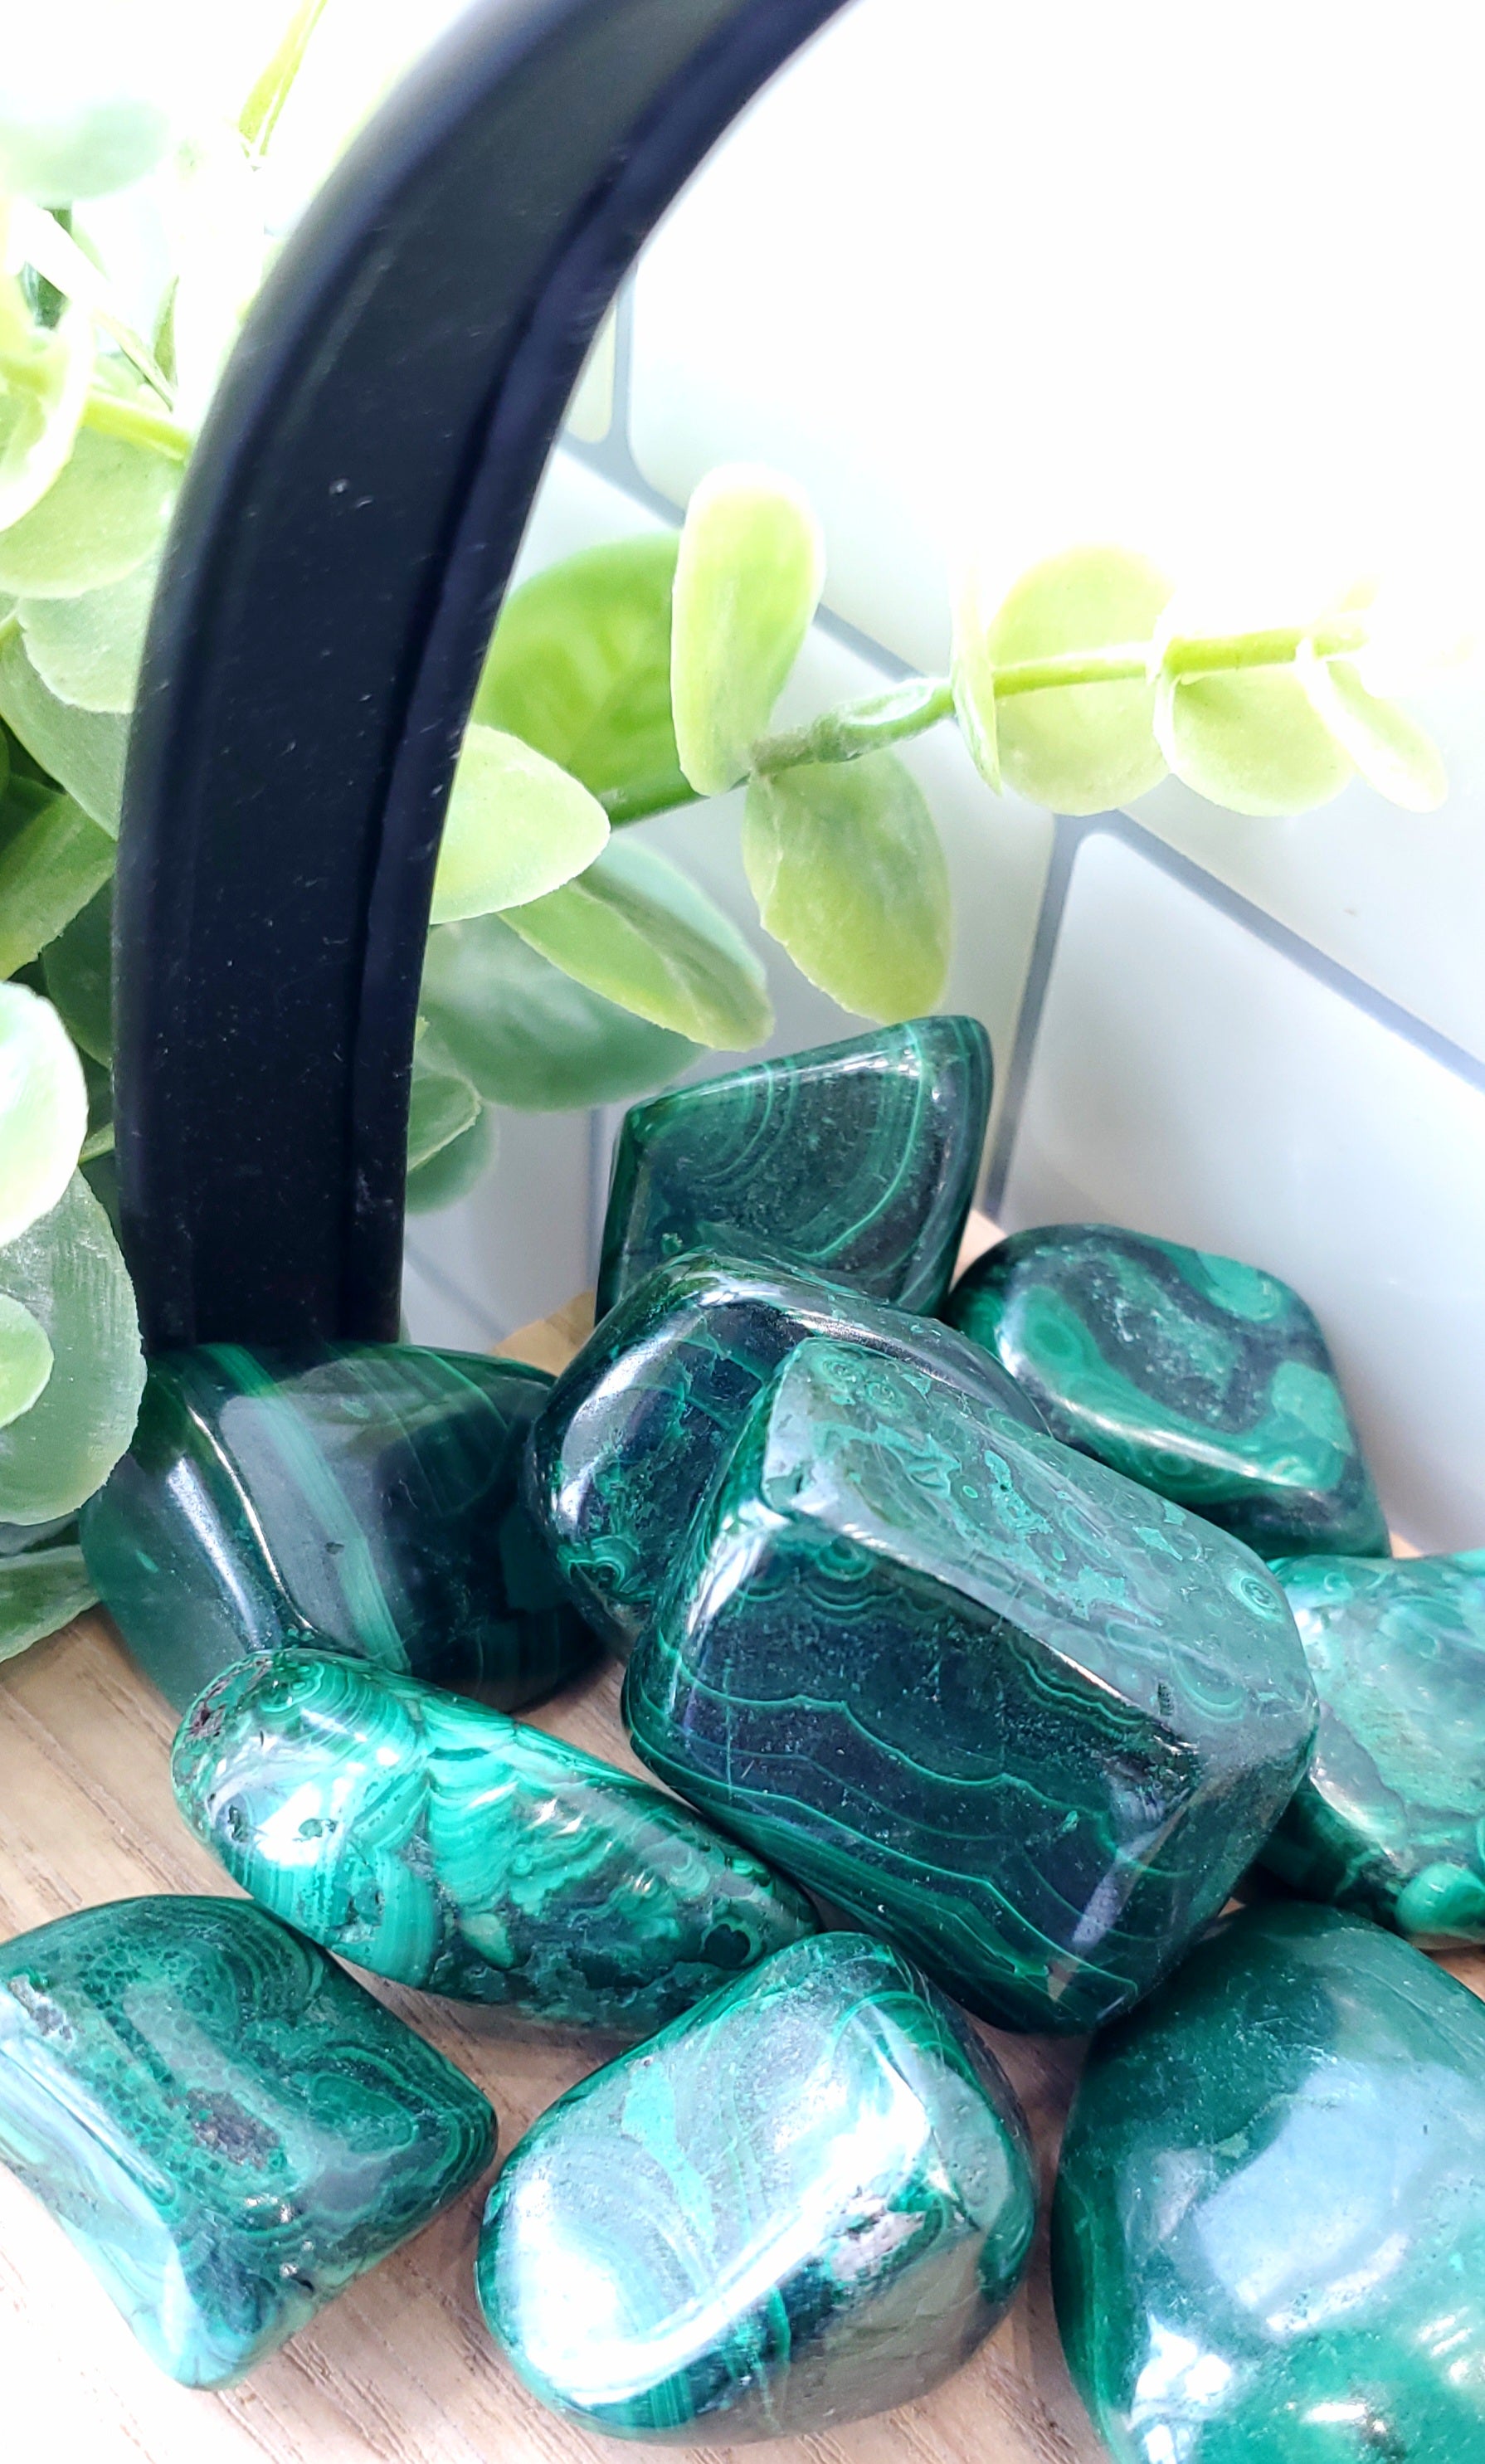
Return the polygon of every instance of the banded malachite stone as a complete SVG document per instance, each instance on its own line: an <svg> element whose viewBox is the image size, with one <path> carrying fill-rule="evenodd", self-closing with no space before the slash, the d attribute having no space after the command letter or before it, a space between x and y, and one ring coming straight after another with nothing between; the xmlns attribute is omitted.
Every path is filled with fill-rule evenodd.
<svg viewBox="0 0 1485 2464"><path fill-rule="evenodd" d="M1150 1988L1219 1907L1291 1795L1308 1754L1316 1703L1284 1594L1261 1563L1227 1534L899 1361L821 1340L797 1349L756 1406L661 1609L629 1662L624 1704L636 1750L659 1776L819 1895L892 1940L980 2015L1016 2030L1080 2031L1101 2024Z"/></svg>
<svg viewBox="0 0 1485 2464"><path fill-rule="evenodd" d="M988 1039L978 1021L959 1016L931 1016L831 1045L756 1063L631 1108L620 1134L604 1232L598 1296L601 1316L655 1266L699 1249L826 1277L867 1297L918 1310L935 1310L947 1292L973 1191L988 1120L993 1072Z"/></svg>
<svg viewBox="0 0 1485 2464"><path fill-rule="evenodd" d="M349 1660L297 1650L240 1664L206 1691L181 1725L171 1765L178 1804L188 1824L255 1901L341 1956L409 1987L505 2008L525 2018L646 2035L747 1967L816 1928L803 1895L660 1791L568 1744L487 1708Z"/></svg>
<svg viewBox="0 0 1485 2464"><path fill-rule="evenodd" d="M520 1495L520 1464L528 1432L553 1383L542 1371L504 1360L404 1346L338 1345L273 1353L221 1345L159 1356L151 1365L134 1444L83 1514L81 1538L89 1572L140 1665L180 1711L210 1679L243 1657L298 1643L354 1654L388 1669L515 1707L537 1699L594 1660L598 1643L572 1608Z"/></svg>
<svg viewBox="0 0 1485 2464"><path fill-rule="evenodd" d="M601 2435L714 2446L816 2431L917 2399L970 2358L1007 2306L1024 2269L1037 2213L1028 2133L1015 2095L992 2056L905 1960L863 1936L836 1932L789 1948L568 2093L536 2121L509 2159L487 2207L476 2271L486 2321L524 2381L557 2411Z"/></svg>
<svg viewBox="0 0 1485 2464"><path fill-rule="evenodd" d="M1321 1551L1386 1557L1389 1545L1385 1520L1320 1327L1302 1299L1277 1278L1234 1261L1106 1224L1061 1224L1018 1233L974 1262L945 1307L948 1320L992 1352L1036 1400L1055 1436L1231 1530L1265 1558Z"/></svg>
<svg viewBox="0 0 1485 2464"><path fill-rule="evenodd" d="M1148 2004L1093 2045L1063 2145L1052 2228L1058 2321L1074 2377L1118 2464L1472 2464L1485 2453L1485 2010L1467 1990L1397 1937L1335 1910L1289 1905L1250 1910L1224 1925Z"/></svg>
<svg viewBox="0 0 1485 2464"><path fill-rule="evenodd" d="M0 1946L0 2156L65 2229L158 2366L187 2386L221 2387L239 2377L307 2322L323 2304L445 2209L483 2169L494 2147L494 2116L473 2084L318 1949L249 1903L205 1898L150 1897L85 1909Z"/></svg>
<svg viewBox="0 0 1485 2464"><path fill-rule="evenodd" d="M1311 1557L1275 1565L1294 1611L1320 1700L1320 1721L1311 1767L1264 1852L1263 1862L1304 1894L1356 1909L1416 1939L1440 1946L1485 1942L1485 1551L1408 1560Z"/></svg>
<svg viewBox="0 0 1485 2464"><path fill-rule="evenodd" d="M698 1507L757 1395L791 1350L811 1336L841 1335L872 1352L903 1357L993 1406L1040 1428L1037 1411L979 1346L928 1319L863 1299L819 1280L699 1256L653 1273L604 1318L559 1379L534 1428L528 1463L528 1496L574 1595L592 1623L621 1651L642 1631Z"/></svg>

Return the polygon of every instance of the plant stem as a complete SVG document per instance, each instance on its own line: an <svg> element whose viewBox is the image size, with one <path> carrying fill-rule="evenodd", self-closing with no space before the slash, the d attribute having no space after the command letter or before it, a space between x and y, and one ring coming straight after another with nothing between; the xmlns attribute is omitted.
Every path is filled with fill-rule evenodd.
<svg viewBox="0 0 1485 2464"><path fill-rule="evenodd" d="M193 442L189 431L165 413L137 400L127 399L97 387L87 395L82 423L97 432L147 446L169 457L184 462L188 458Z"/></svg>
<svg viewBox="0 0 1485 2464"><path fill-rule="evenodd" d="M753 749L753 769L766 774L813 763L840 763L915 737L952 714L954 696L950 679L914 679L883 693L827 713L805 727L760 740Z"/></svg>
<svg viewBox="0 0 1485 2464"><path fill-rule="evenodd" d="M242 110L237 126L251 153L259 160L266 153L303 60L311 39L327 5L327 0L301 0L275 52L257 79Z"/></svg>

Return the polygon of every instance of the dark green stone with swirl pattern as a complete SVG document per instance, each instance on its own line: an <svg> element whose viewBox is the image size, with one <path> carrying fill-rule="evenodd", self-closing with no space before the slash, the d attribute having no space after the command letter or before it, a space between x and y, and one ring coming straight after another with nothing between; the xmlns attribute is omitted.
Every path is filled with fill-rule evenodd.
<svg viewBox="0 0 1485 2464"><path fill-rule="evenodd" d="M905 1960L861 1935L835 1933L794 1946L571 2091L537 2120L512 2154L491 2197L480 2243L476 2281L487 2322L521 2376L552 2409L598 2434L713 2447L822 2431L919 2398L971 2357L1005 2309L1024 2269L1037 2213L1028 2135L1015 2097L992 2056Z"/></svg>
<svg viewBox="0 0 1485 2464"><path fill-rule="evenodd" d="M1382 1510L1321 1329L1303 1300L1277 1278L1232 1260L1104 1224L1062 1224L1019 1232L976 1261L957 1285L944 1311L950 1322L991 1351L1036 1400L1054 1435L1227 1529L1265 1558L1318 1552L1386 1556L1390 1547Z"/></svg>
<svg viewBox="0 0 1485 2464"><path fill-rule="evenodd" d="M1148 1990L1221 1906L1303 1772L1316 1702L1284 1594L1263 1564L1223 1531L903 1363L821 1340L798 1348L756 1405L660 1612L629 1662L624 1704L636 1750L659 1776L819 1895L887 1937L982 2017L1030 2032L1083 2030L1103 2023Z"/></svg>
<svg viewBox="0 0 1485 2464"><path fill-rule="evenodd" d="M1485 2453L1485 2009L1468 1990L1397 1937L1335 1909L1288 1905L1251 1909L1223 1925L1147 2004L1093 2044L1063 2143L1053 2219L1053 2276L1059 2323L1071 2370L1116 2464L1476 2464Z"/></svg>
<svg viewBox="0 0 1485 2464"><path fill-rule="evenodd" d="M700 1256L653 1273L605 1317L558 1380L534 1429L527 1470L530 1504L586 1617L621 1651L643 1630L690 1525L753 1403L783 1359L799 1343L821 1334L844 1337L873 1353L901 1356L995 1408L1041 1427L1037 1410L982 1348L931 1320L862 1298L823 1280Z"/></svg>
<svg viewBox="0 0 1485 2464"><path fill-rule="evenodd" d="M298 1643L354 1654L386 1668L514 1708L537 1699L594 1660L598 1643L574 1612L518 1490L527 1432L552 1387L544 1372L510 1361L407 1346L335 1345L273 1352L221 1345L163 1355L152 1362L134 1443L82 1518L87 1568L140 1665L181 1711L210 1679L243 1657Z"/></svg>
<svg viewBox="0 0 1485 2464"><path fill-rule="evenodd" d="M494 2149L494 2116L473 2084L318 1949L246 1902L152 1896L82 1910L0 1946L0 2156L63 2227L160 2368L189 2387L221 2387L240 2377L309 2321L323 2304L429 2221L478 2176Z"/></svg>
<svg viewBox="0 0 1485 2464"><path fill-rule="evenodd" d="M1421 1942L1440 1947L1485 1943L1485 1551L1403 1561L1314 1557L1276 1564L1296 1617L1321 1706L1310 1769L1264 1852L1264 1863L1305 1895L1355 1909Z"/></svg>
<svg viewBox="0 0 1485 2464"><path fill-rule="evenodd" d="M988 1038L975 1019L939 1014L797 1054L760 1061L630 1109L621 1132L605 1224L598 1297L601 1315L654 1267L698 1249L818 1275L876 1300L930 1312L945 1299L973 1191L989 1116L993 1071Z"/></svg>
<svg viewBox="0 0 1485 2464"><path fill-rule="evenodd" d="M662 1792L568 1744L482 1706L350 1660L296 1650L237 1666L206 1691L182 1724L171 1763L177 1800L187 1823L258 1903L344 1958L406 1986L502 2008L520 2017L644 2035L756 1961L815 1929L804 1897Z"/></svg>

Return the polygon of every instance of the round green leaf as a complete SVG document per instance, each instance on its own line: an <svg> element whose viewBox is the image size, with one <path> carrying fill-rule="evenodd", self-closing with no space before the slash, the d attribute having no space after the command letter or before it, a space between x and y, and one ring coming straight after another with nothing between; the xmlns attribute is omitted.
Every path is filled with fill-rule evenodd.
<svg viewBox="0 0 1485 2464"><path fill-rule="evenodd" d="M490 1168L497 1143L492 1112L482 1109L473 1121L455 1138L408 1174L404 1202L409 1213L426 1213L442 1209L468 1195Z"/></svg>
<svg viewBox="0 0 1485 2464"><path fill-rule="evenodd" d="M45 1388L52 1372L54 1353L44 1330L32 1313L19 1303L0 1293L0 1428L10 1423L30 1409Z"/></svg>
<svg viewBox="0 0 1485 2464"><path fill-rule="evenodd" d="M943 992L950 948L950 892L946 863L928 807L912 776L894 756L882 752L844 765L801 767L753 780L749 784L743 834L744 863L763 924L810 980L849 1009L886 1023L934 1009Z"/></svg>
<svg viewBox="0 0 1485 2464"><path fill-rule="evenodd" d="M522 940L504 918L492 915L435 930L428 940L421 1003L449 1055L484 1097L506 1108L537 1111L595 1107L652 1092L677 1077L700 1053L698 1045L635 1016L580 984Z"/></svg>
<svg viewBox="0 0 1485 2464"><path fill-rule="evenodd" d="M424 1031L415 1046L409 1113L407 1170L412 1174L469 1130L481 1114L481 1100L472 1086L453 1063L435 1033Z"/></svg>
<svg viewBox="0 0 1485 2464"><path fill-rule="evenodd" d="M0 567L10 539L52 488L73 451L93 375L95 357L91 320L84 313L69 307L55 329L33 327L17 283L0 275ZM0 590L11 586L0 576Z"/></svg>
<svg viewBox="0 0 1485 2464"><path fill-rule="evenodd" d="M0 807L0 977L8 977L36 958L109 879L116 854L112 839L69 797L18 781Z"/></svg>
<svg viewBox="0 0 1485 2464"><path fill-rule="evenodd" d="M31 1645L55 1633L96 1601L98 1594L87 1571L80 1548L73 1544L38 1551L0 1562L0 1662L12 1658Z"/></svg>
<svg viewBox="0 0 1485 2464"><path fill-rule="evenodd" d="M74 1043L96 1063L106 1065L112 1056L112 883L110 879L43 951L42 965L47 993L56 1007Z"/></svg>
<svg viewBox="0 0 1485 2464"><path fill-rule="evenodd" d="M129 724L127 715L83 710L57 698L33 667L19 625L12 618L0 631L0 715L39 765L67 790L87 815L113 838L118 832Z"/></svg>
<svg viewBox="0 0 1485 2464"><path fill-rule="evenodd" d="M724 914L674 866L630 839L615 840L583 876L544 898L508 912L506 919L520 937L588 989L681 1036L714 1048L747 1048L769 1034L774 1021L761 962Z"/></svg>
<svg viewBox="0 0 1485 2464"><path fill-rule="evenodd" d="M70 598L118 582L151 555L163 537L181 479L181 463L150 446L86 428L78 429L65 467L23 518L0 533L0 588L21 598Z"/></svg>
<svg viewBox="0 0 1485 2464"><path fill-rule="evenodd" d="M150 91L148 69L152 48L105 11L80 26L75 9L17 12L17 23L8 26L0 71L0 189L54 207L111 193L145 176L160 160L171 137L170 117Z"/></svg>
<svg viewBox="0 0 1485 2464"><path fill-rule="evenodd" d="M74 1174L87 1125L87 1098L81 1067L53 1004L22 985L0 983L0 1246L11 1242L56 1205Z"/></svg>
<svg viewBox="0 0 1485 2464"><path fill-rule="evenodd" d="M1144 679L1056 687L997 697L994 712L999 767L1006 784L1034 802L1071 815L1092 814L1128 802L1158 782L1167 766L1154 733L1155 686ZM1171 593L1169 582L1144 558L1115 545L1072 548L1035 566L1015 583L988 627L983 651L962 641L958 655L966 685L975 677L975 708L982 708L985 666L994 669L1149 640Z"/></svg>
<svg viewBox="0 0 1485 2464"><path fill-rule="evenodd" d="M792 481L765 469L737 465L715 470L693 491L682 534L674 582L671 656L671 698L681 768L700 794L723 793L748 775L752 746L764 732L820 601L825 570L822 530L807 499Z"/></svg>
<svg viewBox="0 0 1485 2464"><path fill-rule="evenodd" d="M1351 759L1311 703L1292 668L1257 668L1177 679L1164 673L1157 695L1157 729L1169 771L1215 804L1253 817L1285 817L1317 807L1333 798L1354 773Z"/></svg>
<svg viewBox="0 0 1485 2464"><path fill-rule="evenodd" d="M435 879L431 921L439 925L528 903L567 882L586 869L607 841L610 826L601 804L578 781L515 737L475 722L468 728L459 759Z"/></svg>
<svg viewBox="0 0 1485 2464"><path fill-rule="evenodd" d="M670 704L671 601L679 543L675 534L664 533L598 546L568 559L523 583L502 609L473 705L474 719L515 736L573 775L600 800L613 823L626 823L689 801L693 792L679 766Z"/></svg>
<svg viewBox="0 0 1485 2464"><path fill-rule="evenodd" d="M1367 781L1390 801L1408 810L1427 812L1438 809L1448 798L1449 781L1442 759L1428 733L1397 705L1367 691L1354 663L1341 658L1320 659L1308 643L1301 644L1295 670L1313 711Z"/></svg>
<svg viewBox="0 0 1485 2464"><path fill-rule="evenodd" d="M107 1216L80 1175L75 1175L55 1208L0 1252L0 1290L29 1309L41 1325L52 1346L55 1368L46 1388L30 1410L0 1433L0 1519L18 1524L39 1523L76 1510L98 1487L130 1443L145 1375L132 1288Z"/></svg>
<svg viewBox="0 0 1485 2464"><path fill-rule="evenodd" d="M118 714L132 712L158 573L158 560L151 555L120 581L73 598L23 598L16 606L30 662L45 686L58 699L89 711Z"/></svg>

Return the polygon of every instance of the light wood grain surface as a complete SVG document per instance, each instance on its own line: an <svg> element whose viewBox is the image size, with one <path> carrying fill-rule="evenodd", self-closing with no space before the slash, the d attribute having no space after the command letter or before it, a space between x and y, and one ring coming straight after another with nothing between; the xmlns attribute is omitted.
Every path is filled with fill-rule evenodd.
<svg viewBox="0 0 1485 2464"><path fill-rule="evenodd" d="M155 2371L80 2258L26 2191L0 2168L0 2457L130 2464L576 2464L574 2459L674 2456L675 2449L596 2441L553 2420L510 2374L483 2330L472 2289L472 2259L485 2186L340 2298L241 2387L213 2395L181 2389ZM7 1936L87 1904L155 1891L230 1893L234 1888L177 1815L167 1779L173 1714L133 1669L104 1618L90 1616L0 1672L0 1935ZM1013 2311L974 2362L927 2402L831 2434L775 2444L762 2452L783 2464L1093 2464L1103 2453L1066 2378L1052 2320L1042 2246ZM497 2015L367 1981L371 1988L477 2080L496 2108L503 2152L551 2100L616 2049L605 2039L513 2028ZM1080 2057L1075 2046L988 2033L1027 2107L1049 2189L1056 2145ZM617 1676L611 1669L535 1715L540 1725L635 1769L617 1722ZM589 1321L580 1302L502 1348L554 1370L564 1364ZM1485 1957L1451 1963L1480 1991ZM759 2452L707 2448L711 2459Z"/></svg>

